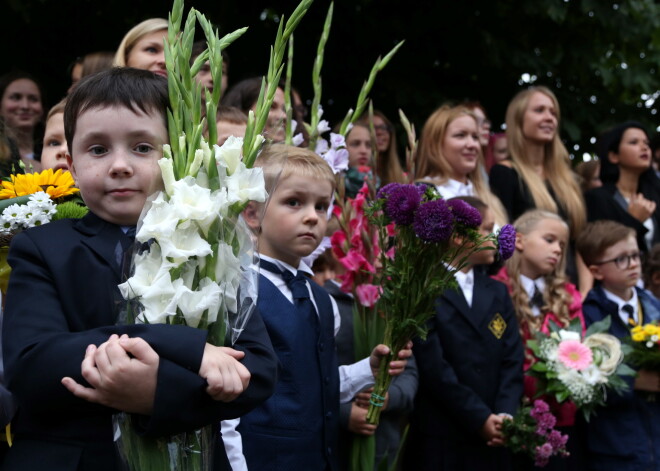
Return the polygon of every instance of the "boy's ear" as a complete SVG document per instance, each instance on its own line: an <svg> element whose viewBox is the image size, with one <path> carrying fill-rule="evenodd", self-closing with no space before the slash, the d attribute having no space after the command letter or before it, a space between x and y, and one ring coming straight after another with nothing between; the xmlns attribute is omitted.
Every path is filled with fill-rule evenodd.
<svg viewBox="0 0 660 471"><path fill-rule="evenodd" d="M523 236L521 233L517 232L516 231L515 248L515 249L519 251L523 251L524 247Z"/></svg>
<svg viewBox="0 0 660 471"><path fill-rule="evenodd" d="M248 226L256 233L258 233L260 228L261 222L261 213L260 206L255 201L250 201L242 213L244 219Z"/></svg>
<svg viewBox="0 0 660 471"><path fill-rule="evenodd" d="M603 275L601 272L601 267L598 265L589 265L588 268L590 271L593 277L597 280L602 281L603 277Z"/></svg>
<svg viewBox="0 0 660 471"><path fill-rule="evenodd" d="M69 170L75 181L76 177L75 168L73 164L73 161L71 156L68 151L66 154L66 159Z"/></svg>

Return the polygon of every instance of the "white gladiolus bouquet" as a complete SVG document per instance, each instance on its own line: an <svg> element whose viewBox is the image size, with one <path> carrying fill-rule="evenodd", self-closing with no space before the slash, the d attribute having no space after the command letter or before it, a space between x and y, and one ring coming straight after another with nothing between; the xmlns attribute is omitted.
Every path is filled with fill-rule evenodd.
<svg viewBox="0 0 660 471"><path fill-rule="evenodd" d="M282 21L273 47L267 76L264 80L255 111L249 113L245 139L231 137L220 147L208 144L217 142L217 131L214 122L220 97L221 86L205 91L206 115L212 124L208 128L208 141L202 135L205 128L201 86L193 78L208 60L214 84L221 83L223 49L246 31L245 27L219 39L218 33L201 13L191 9L182 31L183 0L175 0L169 21L165 50L170 108L168 115L169 145L163 146L163 157L159 162L165 189L149 199L138 224L131 276L118 287L127 304L125 322L181 324L209 331L207 341L215 345L233 345L256 306L257 274L249 268L254 264L252 236L240 215L249 201L264 202L267 197L262 170L252 166L264 140L261 135L277 88L282 69L283 51L291 34L312 1L303 0L287 22ZM218 426L210 425L195 431L157 439L139 436L131 425L131 418L126 413L115 416L115 433L120 453L128 469L144 471L211 469L213 461L212 450L216 447ZM203 28L209 47L190 64L196 19Z"/></svg>

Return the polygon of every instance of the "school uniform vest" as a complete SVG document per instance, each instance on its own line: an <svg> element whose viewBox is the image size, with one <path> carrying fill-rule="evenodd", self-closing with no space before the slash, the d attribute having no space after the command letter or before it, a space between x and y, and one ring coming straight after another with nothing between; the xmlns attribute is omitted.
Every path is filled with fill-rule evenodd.
<svg viewBox="0 0 660 471"><path fill-rule="evenodd" d="M241 418L238 430L242 434L243 450L250 471L266 470L273 471L308 471L336 469L336 444L338 432L339 388L338 366L335 353L333 309L329 296L322 288L309 281L319 313L318 321L313 324L301 319L293 304L264 276L260 275L258 305L280 363L279 377L274 395L259 407Z"/></svg>

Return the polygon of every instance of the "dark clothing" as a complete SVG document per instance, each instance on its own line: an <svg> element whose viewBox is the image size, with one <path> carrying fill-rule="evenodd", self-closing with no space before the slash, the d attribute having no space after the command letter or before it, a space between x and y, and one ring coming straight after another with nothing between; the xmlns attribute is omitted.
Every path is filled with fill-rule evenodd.
<svg viewBox="0 0 660 471"><path fill-rule="evenodd" d="M121 228L90 213L81 220L66 219L24 231L13 238L8 259L12 269L4 315L3 346L7 386L15 396L19 408L14 423L15 440L4 464L6 470L111 470L118 469L111 419L116 410L77 398L60 383L65 376L87 385L81 374L81 364L88 344L100 345L113 334L142 337L160 356L152 416L136 416L141 433L153 436L162 436L191 430L243 415L273 394L276 377L276 358L260 315L254 312L234 348L247 352L243 362L252 375L248 389L232 403L214 401L206 392L206 381L198 374L206 342L207 331L179 325L115 325L121 298L117 285L120 280L120 270L115 257L115 247L123 234ZM215 469L230 469L219 439Z"/></svg>
<svg viewBox="0 0 660 471"><path fill-rule="evenodd" d="M448 290L437 300L436 313L430 324L427 340L415 339L413 348L418 364L420 383L407 448L405 469L458 471L501 470L510 469L509 452L502 448L490 448L478 433L491 414L505 413L515 415L523 393L523 347L513 306L505 285L475 272L473 302L470 307L461 291Z"/></svg>
<svg viewBox="0 0 660 471"><path fill-rule="evenodd" d="M588 469L594 471L660 471L660 403L656 394L633 390L634 377L623 377L629 385L629 390L620 395L612 393L607 395L606 405L596 410L587 426ZM584 317L588 325L602 320L608 316L612 317L609 333L620 339L630 336L629 326L624 323L618 314L618 305L607 298L601 286L597 285L589 293L583 304ZM642 290L636 288L642 307L645 323L660 319L660 303Z"/></svg>
<svg viewBox="0 0 660 471"><path fill-rule="evenodd" d="M607 220L612 220L620 223L635 230L637 235L637 242L641 251L648 252L650 248L646 241L645 237L648 230L643 223L632 216L627 209L628 204L618 190L615 184L611 183L606 183L602 187L593 189L589 191L585 194L588 221ZM660 227L658 223L660 222L660 180L657 185L644 185L640 187L640 191L646 199L654 201L657 205L653 215L654 231L652 245L660 241Z"/></svg>
<svg viewBox="0 0 660 471"><path fill-rule="evenodd" d="M296 470L323 471L327 469L337 470L336 453L339 407L339 378L334 339L334 312L329 295L314 282L309 281L318 310L316 327L311 326L299 316L295 306L264 276L260 274L258 305L280 363L280 374L276 390L272 397L250 413L241 418L238 430L242 435L243 449L248 468L252 471L287 471Z"/></svg>
<svg viewBox="0 0 660 471"><path fill-rule="evenodd" d="M412 411L418 384L418 372L414 357L410 357L402 374L393 378L388 391L388 408L381 413L379 424L375 432L376 444L375 463L376 467L386 455L390 466L393 462L401 444L402 431L408 421L408 415ZM355 356L354 348L353 297L341 291L336 283L327 280L324 287L335 300L338 306L341 318L341 326L335 338L339 363L341 365L351 364L362 359ZM352 402L340 404L340 434L339 449L340 469L348 469L348 462L352 439L355 435L348 431Z"/></svg>

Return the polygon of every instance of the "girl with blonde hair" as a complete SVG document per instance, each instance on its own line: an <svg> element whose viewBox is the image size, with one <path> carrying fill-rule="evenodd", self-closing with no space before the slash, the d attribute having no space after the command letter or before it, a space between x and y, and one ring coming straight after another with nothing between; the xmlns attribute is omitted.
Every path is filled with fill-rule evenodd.
<svg viewBox="0 0 660 471"><path fill-rule="evenodd" d="M132 67L140 69L149 70L159 75L166 77L167 75L164 56L164 45L163 41L167 34L168 25L167 20L160 18L151 18L140 23L127 32L122 40L116 52L114 60L114 65L118 67Z"/></svg>
<svg viewBox="0 0 660 471"><path fill-rule="evenodd" d="M569 239L569 228L566 222L554 212L536 209L526 212L515 221L516 235L515 252L505 265L493 278L504 283L508 288L515 310L523 343L535 338L536 332L550 333L551 323L559 327L566 327L574 319L579 319L583 334L586 330L582 310L582 297L574 285L568 282L564 270ZM574 404L570 402L559 404L553 398L545 397L555 417L560 430L570 435L569 450L572 456L559 462L550 461L550 469L582 470L582 449L580 432L575 429L575 417L577 410ZM532 401L536 396L536 379L525 375L524 382L524 395ZM530 349L526 347L523 368L524 372L533 366L534 358ZM531 462L520 469L532 468Z"/></svg>
<svg viewBox="0 0 660 471"><path fill-rule="evenodd" d="M491 191L482 174L482 160L478 126L476 117L467 107L443 105L427 119L422 132L419 149L415 158L415 177L417 181L434 185L444 199L461 196L473 196L482 200L494 212L496 224L502 225L509 221L500 201Z"/></svg>

